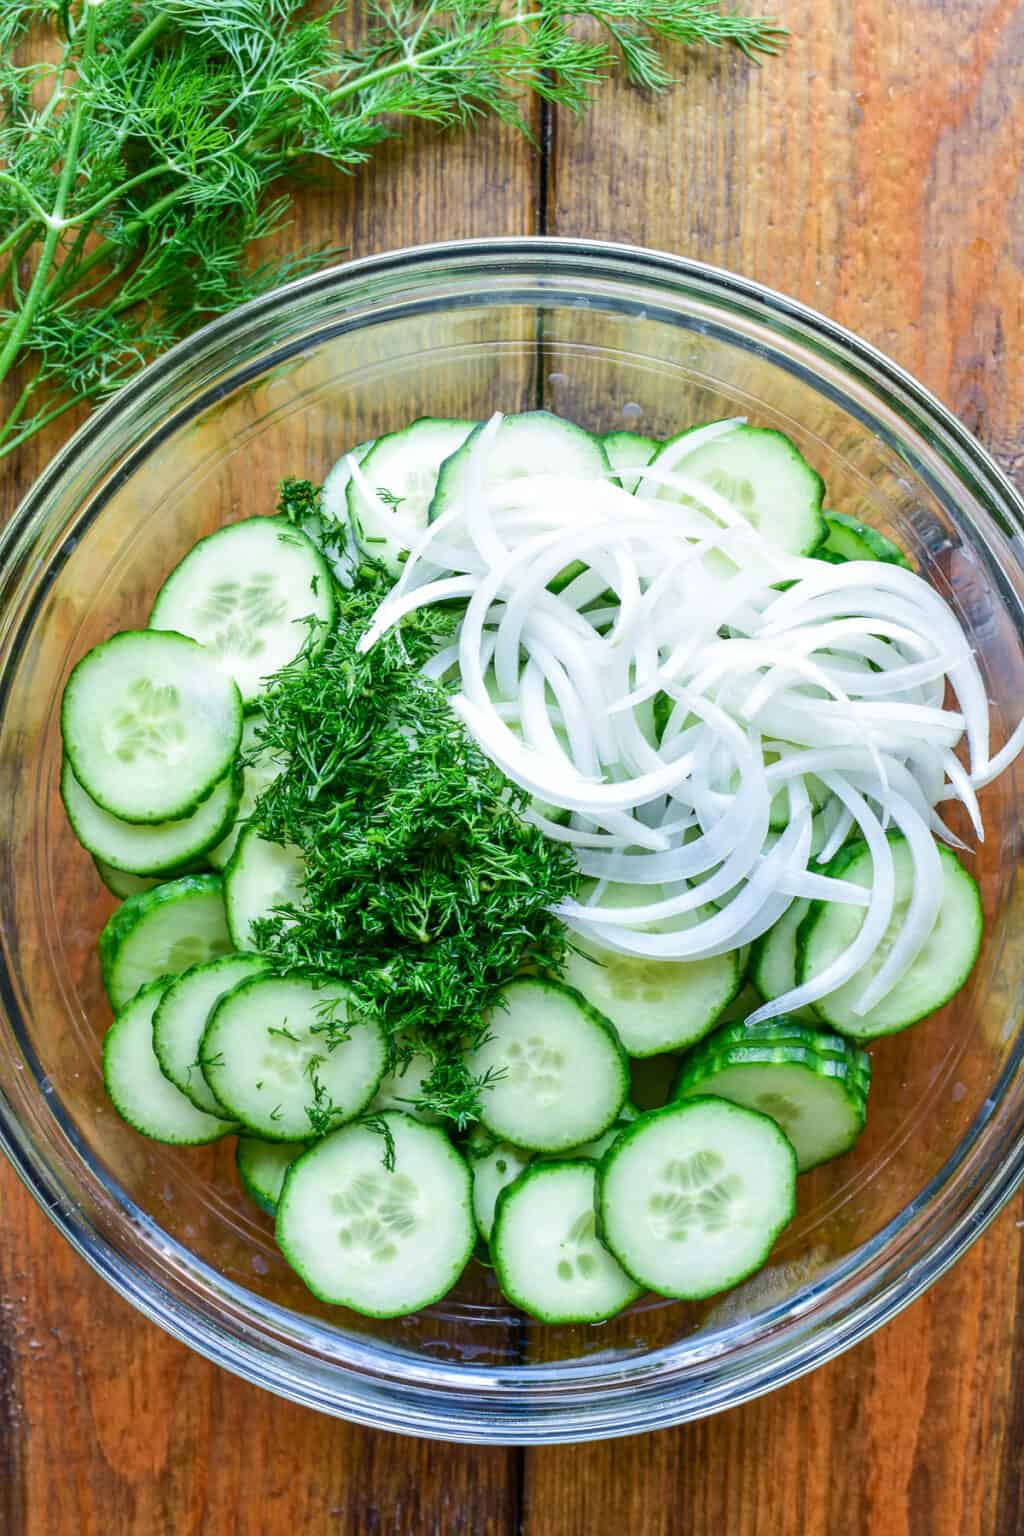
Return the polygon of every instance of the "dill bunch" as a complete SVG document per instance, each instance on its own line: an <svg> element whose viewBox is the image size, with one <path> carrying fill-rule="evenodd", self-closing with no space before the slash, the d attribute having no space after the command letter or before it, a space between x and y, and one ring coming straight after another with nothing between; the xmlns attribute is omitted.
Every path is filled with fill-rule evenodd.
<svg viewBox="0 0 1024 1536"><path fill-rule="evenodd" d="M776 52L785 34L771 22L722 13L719 0L520 0L512 13L498 0L361 0L357 45L340 41L348 3L309 5L306 0L3 0L0 10L0 380L29 363L25 385L0 428L0 458L76 404L107 396L144 362L195 327L338 253L307 249L263 265L252 260L252 244L286 224L296 178L320 166L351 173L413 119L452 129L491 114L528 132L522 103L529 92L577 112L617 57L631 82L656 91L671 83L659 44L732 44L749 55ZM580 36L574 25L583 17L598 25L599 36Z"/></svg>
<svg viewBox="0 0 1024 1536"><path fill-rule="evenodd" d="M503 986L526 965L559 971L565 955L566 930L546 908L574 893L578 877L573 853L521 819L527 798L484 755L452 714L444 688L423 678L419 668L451 638L462 609L441 607L419 610L363 656L356 645L391 583L386 573L367 564L339 597L340 621L310 664L301 659L279 673L266 700L261 742L288 765L258 800L251 819L264 837L301 847L306 864L304 904L283 909L255 925L256 942L280 969L328 974L344 981L362 1008L403 1039L398 1057L422 1049L434 1063L421 1095L425 1106L462 1124L474 1116L480 1084L468 1075L462 1052L483 1037L485 1016ZM343 1030L326 1018L326 1045ZM290 506L302 505L292 489Z"/></svg>

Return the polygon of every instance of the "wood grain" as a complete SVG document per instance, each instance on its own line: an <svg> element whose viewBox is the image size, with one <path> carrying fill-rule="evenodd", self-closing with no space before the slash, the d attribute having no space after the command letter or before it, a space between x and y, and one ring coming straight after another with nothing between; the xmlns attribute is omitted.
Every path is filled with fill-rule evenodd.
<svg viewBox="0 0 1024 1536"><path fill-rule="evenodd" d="M0 1536L225 1536L309 1532L571 1536L634 1530L644 1536L1016 1536L1024 1530L1024 1368L1019 1364L1024 1297L1020 1197L952 1273L878 1336L776 1395L699 1425L626 1441L525 1453L430 1445L362 1431L288 1406L214 1369L144 1321L85 1268L4 1167L0 1188ZM888 350L960 413L1024 486L1024 177L1024 6L1004 0L792 0L778 7L795 38L788 56L756 70L730 54L681 59L682 88L654 105L623 86L609 87L588 119L552 121L545 178L528 147L486 127L442 146L424 135L406 149L388 148L363 177L305 193L289 239L347 245L354 256L410 243L465 235L539 232L607 237L678 251L746 273L818 307ZM61 438L54 432L5 469L1 505L8 512Z"/></svg>
<svg viewBox="0 0 1024 1536"><path fill-rule="evenodd" d="M794 36L787 58L754 71L733 55L692 55L683 63L681 93L652 105L623 85L613 86L582 122L557 117L550 135L547 202L551 233L621 240L684 254L745 274L816 307L881 347L916 375L965 420L1024 489L1024 178L1024 8L1020 4L793 0L776 8ZM1018 1197L958 1267L896 1321L846 1356L781 1392L705 1423L621 1443L526 1452L523 1532L530 1536L625 1530L693 1536L1017 1536L1024 1528L1024 1377L1019 1344L1024 1308L1024 1200Z"/></svg>
<svg viewBox="0 0 1024 1536"><path fill-rule="evenodd" d="M148 1323L110 1290L58 1236L4 1163L0 1178L0 1536L274 1536L288 1532L510 1536L518 1527L518 1456L514 1450L480 1451L375 1434L295 1408L220 1372ZM342 245L355 256L450 237L536 231L538 181L535 153L511 132L486 125L461 140L414 134L404 150L390 144L364 176L309 188L300 199L294 224L278 241ZM7 516L73 425L69 421L32 443L5 471L0 493L0 521Z"/></svg>

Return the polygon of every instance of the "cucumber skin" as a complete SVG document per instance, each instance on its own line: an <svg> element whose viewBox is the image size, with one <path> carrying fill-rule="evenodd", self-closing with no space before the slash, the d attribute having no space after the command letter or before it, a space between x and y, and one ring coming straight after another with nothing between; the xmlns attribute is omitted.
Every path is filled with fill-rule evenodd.
<svg viewBox="0 0 1024 1536"><path fill-rule="evenodd" d="M156 1137L142 1125L127 1115L120 1106L111 1086L108 1067L108 1044L114 1036L121 1018L126 1010L151 992L163 993L167 987L167 978L160 978L142 986L115 1016L104 1036L102 1048L102 1069L105 1092L118 1116L137 1133L160 1145L185 1146L201 1146L212 1145L237 1131L237 1124L225 1120L223 1131L218 1135L211 1136L200 1142L190 1141L170 1142L161 1137Z"/></svg>
<svg viewBox="0 0 1024 1536"><path fill-rule="evenodd" d="M504 991L525 984L568 996L584 1014L607 1034L615 1049L619 1059L623 1088L622 1100L607 1121L587 1139L595 1140L602 1135L619 1119L630 1092L629 1056L622 1043L612 1020L591 1005L577 989L545 975L515 978ZM482 1105L478 1121L485 1132L497 1141L509 1141L512 1145L521 1146L503 1132L494 1130L487 1122L485 1109ZM522 1146L522 1150L540 1153L550 1151L553 1156L565 1157L567 1149Z"/></svg>
<svg viewBox="0 0 1024 1536"><path fill-rule="evenodd" d="M68 677L61 699L60 722L62 741L72 770L85 792L103 809L123 820L127 820L116 808L111 806L91 789L76 767L74 746L70 744L66 724L70 710L69 699L76 674L96 653L122 641L125 636L171 638L193 647L200 654L205 654L205 648L198 642L176 631L147 630L119 631L81 657ZM138 819L139 824L147 825L169 820L186 818L198 808L230 769L238 754L244 717L244 706L238 686L228 677L227 682L233 687L237 705L236 712L238 731L234 748L216 777L191 799L176 805L171 812Z"/></svg>
<svg viewBox="0 0 1024 1536"><path fill-rule="evenodd" d="M800 1067L833 1080L842 1087L848 1100L859 1116L862 1127L866 1120L866 1089L859 1074L837 1058L817 1053L795 1042L763 1043L730 1048L716 1054L708 1053L693 1061L681 1064L672 1087L671 1102L677 1102L688 1096L688 1090L731 1067L784 1065ZM707 1096L718 1097L710 1087L706 1092Z"/></svg>
<svg viewBox="0 0 1024 1536"><path fill-rule="evenodd" d="M798 1173L803 1174L851 1150L866 1127L868 1085L836 1058L817 1054L798 1045L781 1042L773 1046L767 1043L733 1048L716 1057L709 1054L697 1061L682 1064L672 1087L671 1102L689 1102L698 1095L688 1091L707 1084L703 1095L715 1097L714 1080L718 1074L734 1067L751 1066L770 1068L774 1064L797 1068L828 1079L838 1086L858 1125L853 1137L837 1151L798 1165Z"/></svg>
<svg viewBox="0 0 1024 1536"><path fill-rule="evenodd" d="M485 1261L493 1268L504 1296L512 1304L541 1323L550 1324L549 1318L531 1308L508 1283L500 1252L500 1221L503 1210L513 1193L547 1171L557 1170L564 1166L575 1169L589 1165L597 1171L598 1164L591 1159L554 1158L532 1164L522 1171L515 1180L501 1191L496 1202L491 1242L487 1245L489 1260ZM634 1283L636 1293L613 1312L581 1314L574 1317L560 1317L553 1326L569 1326L604 1322L617 1315L647 1290L626 1270L609 1247L607 1251ZM607 1248L598 1232L598 1240Z"/></svg>
<svg viewBox="0 0 1024 1536"><path fill-rule="evenodd" d="M425 1125L421 1122L413 1122L424 1130L441 1138L456 1163L461 1164L465 1177L465 1202L469 1217L469 1237L460 1268L453 1267L454 1277L449 1284L429 1299L421 1302L413 1312L393 1312L386 1310L372 1310L354 1307L350 1301L340 1301L325 1294L313 1285L299 1266L292 1263L287 1246L276 1233L282 1254L311 1293L326 1304L345 1306L360 1315L383 1319L412 1315L443 1299L457 1282L476 1249L478 1234L472 1211L472 1181L471 1172L465 1159L452 1144L445 1132L439 1127ZM278 1220L284 1207L295 1172L305 1163L315 1156L328 1136L314 1143L291 1165L286 1174L278 1207ZM339 1134L349 1126L359 1124L358 1120L353 1120L331 1132L327 1136ZM385 1111L384 1116L402 1115L401 1111Z"/></svg>
<svg viewBox="0 0 1024 1536"><path fill-rule="evenodd" d="M605 1214L604 1180L614 1161L644 1126L656 1119L679 1114L696 1105L712 1104L717 1107L728 1104L739 1113L755 1116L767 1124L789 1152L793 1169L792 1185L788 1211L767 1239L763 1256L746 1270L731 1277L726 1284L704 1291L670 1299L698 1301L716 1295L741 1283L763 1268L774 1242L796 1214L797 1161L795 1151L775 1121L757 1111L734 1105L729 1101L710 1095L695 1095L683 1101L673 1101L661 1108L647 1111L631 1124L605 1153L598 1164L596 1213L599 1233L609 1250L628 1275L645 1290L649 1287L631 1268L606 1237L607 1225Z"/></svg>
<svg viewBox="0 0 1024 1536"><path fill-rule="evenodd" d="M234 962L240 959L251 959L253 963L253 975L271 970L270 962L254 955L229 954L210 961L201 962L199 966L193 966L171 979L165 987L165 998L181 982L195 970L222 965L226 962ZM167 1051L161 1052L159 1040L159 1024L160 1006L159 1004L154 1016L154 1052L161 1070L171 1083L186 1097L195 1102L188 1089L174 1079L165 1064ZM196 1108L206 1113L212 1113L207 1106L196 1103ZM253 978L243 976L240 981ZM213 1095L218 1105L220 1101ZM225 1118L229 1118L225 1110ZM232 1119L232 1124L238 1124ZM214 1091L210 1089L211 1096Z"/></svg>
<svg viewBox="0 0 1024 1536"><path fill-rule="evenodd" d="M68 807L64 794L63 775L61 777L60 794L66 817L76 838L94 860L102 862L111 870L125 874L156 878L163 881L177 877L190 864L201 864L204 856L220 842L235 818L242 791L242 773L237 763L227 770L232 782L228 810L214 837L209 837L191 852L184 860L168 866L159 866L141 870L128 870L99 855L82 840L74 819ZM99 876L108 889L114 890L101 872Z"/></svg>
<svg viewBox="0 0 1024 1536"><path fill-rule="evenodd" d="M122 902L132 896L144 892L119 889L116 883L119 876L123 876L126 880L138 879L152 882L146 889L155 889L158 885L190 875L213 872L199 859L191 866L180 867L161 876L137 876L129 872L117 870L112 866L103 867L103 861L90 855L100 881L109 892Z"/></svg>
<svg viewBox="0 0 1024 1536"><path fill-rule="evenodd" d="M843 513L828 511L823 514L828 531L819 552L819 558L825 558L838 552L826 550L833 523L858 539L866 546L869 553L866 557L884 563L895 564L909 570L914 569L911 561L897 545L876 530ZM839 560L845 562L851 557L839 555Z"/></svg>
<svg viewBox="0 0 1024 1536"><path fill-rule="evenodd" d="M200 874L187 876L163 883L152 889L127 898L113 913L101 931L98 942L102 978L109 995L111 975L121 943L126 936L149 911L165 902L177 900L187 895L217 892L223 896L223 886L219 874Z"/></svg>
<svg viewBox="0 0 1024 1536"><path fill-rule="evenodd" d="M977 882L962 865L952 850L940 844L938 850L941 860L953 863L962 878L970 883L973 889L978 918L979 942L969 966L960 979L942 999L908 1021L866 1034L855 1032L831 1021L827 1016L827 998L820 999L814 1006L830 1030L853 1041L861 1043L900 1033L934 1014L944 1007L964 986L977 959L983 934L983 913L980 889ZM815 898L796 934L797 983L803 984L807 950L815 926L832 904ZM830 877L840 877L853 861L868 852L867 843L857 839L841 848L823 872ZM904 842L903 834L896 830L890 830L885 834L891 845Z"/></svg>
<svg viewBox="0 0 1024 1536"><path fill-rule="evenodd" d="M677 1074L677 1082L685 1073L690 1061L702 1055L721 1057L728 1051L747 1047L794 1046L824 1059L838 1060L853 1077L863 1082L865 1094L871 1078L871 1058L852 1041L831 1029L807 1024L788 1015L780 1015L756 1025L747 1025L743 1022L726 1024L698 1044L682 1059Z"/></svg>

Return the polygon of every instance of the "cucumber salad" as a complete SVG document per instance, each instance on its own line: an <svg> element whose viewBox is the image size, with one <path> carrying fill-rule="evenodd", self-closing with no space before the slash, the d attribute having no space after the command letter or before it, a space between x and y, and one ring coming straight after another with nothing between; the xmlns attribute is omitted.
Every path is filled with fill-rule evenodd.
<svg viewBox="0 0 1024 1536"><path fill-rule="evenodd" d="M80 659L64 689L62 795L71 826L119 903L99 937L101 972L115 1017L103 1041L104 1082L116 1111L144 1136L187 1147L235 1135L242 1188L273 1221L280 1250L315 1296L378 1318L406 1315L446 1295L472 1258L491 1265L508 1302L545 1323L600 1323L648 1291L680 1300L710 1297L758 1270L794 1212L798 1175L850 1150L866 1125L873 1041L925 1019L963 987L982 945L982 908L969 848L985 836L979 796L1024 746L1020 724L995 749L983 677L955 612L882 534L823 506L824 483L785 435L736 419L695 426L661 443L621 431L601 438L542 410L477 422L428 418L344 453L321 486L286 480L276 513L247 517L200 540L155 590L148 628L116 634ZM668 1057L663 1107L640 1112L631 1101L631 1059Z"/></svg>

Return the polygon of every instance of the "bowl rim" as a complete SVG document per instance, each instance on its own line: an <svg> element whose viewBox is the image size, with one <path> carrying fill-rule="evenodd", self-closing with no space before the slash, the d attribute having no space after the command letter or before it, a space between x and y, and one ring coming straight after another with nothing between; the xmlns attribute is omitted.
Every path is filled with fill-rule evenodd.
<svg viewBox="0 0 1024 1536"><path fill-rule="evenodd" d="M676 1424L747 1401L824 1363L888 1321L932 1284L988 1226L1024 1179L1024 1140L1021 1136L985 1178L958 1192L954 1181L992 1120L1001 1092L1024 1058L1021 1040L992 1092L953 1152L921 1192L880 1231L797 1297L756 1314L760 1349L716 1386L707 1381L683 1396L666 1390L664 1370L683 1349L698 1358L697 1336L614 1364L635 1389L615 1394L614 1406L586 1404L584 1393L603 1387L600 1363L486 1368L433 1362L426 1373L408 1370L409 1356L376 1343L356 1347L357 1364L289 1359L289 1349L233 1314L234 1331L216 1325L196 1307L183 1303L98 1231L33 1149L27 1131L0 1090L0 1145L29 1191L67 1240L108 1283L152 1322L221 1366L286 1398L363 1424L415 1435L489 1444L549 1443L618 1436ZM685 257L625 244L550 236L509 236L417 245L335 264L269 291L199 329L142 370L76 430L31 486L0 535L0 586L31 538L35 514L108 429L222 340L300 298L368 279L473 259L544 262L582 259L624 276L703 284L716 294L800 327L801 340L816 339L862 370L875 397L884 386L898 396L901 416L910 407L943 457L954 451L958 476L970 472L1018 536L1024 536L1024 501L985 449L942 403L889 357L826 316L749 278ZM938 1232L932 1197L951 1186L960 1203L955 1221ZM750 1321L731 1324L715 1336L741 1345L754 1331ZM814 1326L794 1343L774 1335L813 1313ZM842 1288L895 1241L881 1268ZM381 1360L405 1366L404 1380L378 1374ZM243 1298L252 1294L218 1276L220 1290ZM135 1221L161 1231L136 1207ZM921 1212L929 1213L922 1228L907 1230ZM936 428L948 442L936 445Z"/></svg>

